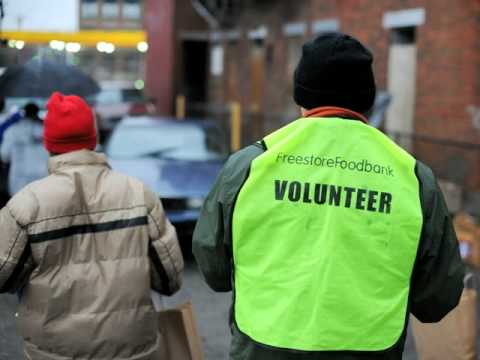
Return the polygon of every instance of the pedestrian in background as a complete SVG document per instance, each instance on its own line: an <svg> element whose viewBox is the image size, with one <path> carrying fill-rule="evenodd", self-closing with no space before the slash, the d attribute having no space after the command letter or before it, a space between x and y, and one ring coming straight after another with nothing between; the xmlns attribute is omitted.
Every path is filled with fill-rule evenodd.
<svg viewBox="0 0 480 360"><path fill-rule="evenodd" d="M49 160L49 176L30 184L15 195L0 212L0 292L14 292L24 288L19 310L19 327L24 339L26 356L33 360L82 359L102 359L147 360L156 359L159 342L157 318L151 299L151 288L163 294L171 295L181 287L183 261L175 229L166 218L159 198L139 181L111 170L104 155L94 152L97 143L93 112L81 98L54 93L49 101L45 125L44 144L51 156Z"/></svg>
<svg viewBox="0 0 480 360"><path fill-rule="evenodd" d="M341 33L327 33L305 44L294 77L294 100L301 107L302 117L230 157L204 204L193 238L193 251L208 284L216 291L233 291L231 360L325 359L332 360L377 359L401 360L410 312L423 322L437 322L457 305L463 288L464 268L450 217L441 192L430 169L415 159L378 130L370 126L364 114L373 106L376 90L372 67L373 56L358 40Z"/></svg>
<svg viewBox="0 0 480 360"><path fill-rule="evenodd" d="M5 99L2 97L0 97L0 148L3 141L4 134L8 128L17 123L22 118L22 114L16 107L12 109L5 112ZM8 181L9 163L3 163L0 155L0 208L8 201L9 197L8 185Z"/></svg>
<svg viewBox="0 0 480 360"><path fill-rule="evenodd" d="M39 107L34 103L29 103L24 106L23 116L18 122L8 127L4 134L3 141L0 149L1 159L3 163L9 164L9 177L8 190L11 197L28 184L45 176L48 174L47 166L48 160L48 154L43 146L43 122L39 115Z"/></svg>
<svg viewBox="0 0 480 360"><path fill-rule="evenodd" d="M5 99L1 97L0 98L0 115L0 129L0 145L3 141L4 134L8 128L20 121L22 117L22 113L20 111L19 112L17 107L16 107L12 110L6 110L9 111L5 114L1 114L5 111L5 104L6 106Z"/></svg>

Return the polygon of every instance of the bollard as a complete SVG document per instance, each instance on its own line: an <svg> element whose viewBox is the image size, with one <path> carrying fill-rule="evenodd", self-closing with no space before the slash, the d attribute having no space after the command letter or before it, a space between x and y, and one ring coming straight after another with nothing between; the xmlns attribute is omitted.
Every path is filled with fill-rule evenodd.
<svg viewBox="0 0 480 360"><path fill-rule="evenodd" d="M186 109L186 99L184 95L178 95L176 98L176 116L177 120L183 120L185 119Z"/></svg>
<svg viewBox="0 0 480 360"><path fill-rule="evenodd" d="M231 102L231 117L230 121L231 135L231 151L234 152L240 150L241 144L242 127L241 110L241 106L239 102Z"/></svg>

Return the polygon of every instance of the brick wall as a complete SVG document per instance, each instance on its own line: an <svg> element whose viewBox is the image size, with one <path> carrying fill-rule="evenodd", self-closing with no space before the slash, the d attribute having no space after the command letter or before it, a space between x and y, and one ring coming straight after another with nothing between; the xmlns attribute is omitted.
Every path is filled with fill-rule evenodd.
<svg viewBox="0 0 480 360"><path fill-rule="evenodd" d="M172 113L172 104L174 77L174 49L175 45L174 38L174 24L175 4L173 0L145 0L145 25L149 47L146 57L145 91L147 95L155 99L158 111L161 115L166 115Z"/></svg>
<svg viewBox="0 0 480 360"><path fill-rule="evenodd" d="M253 101L251 56L253 41L246 39L246 33L259 25L267 25L269 33L264 43L266 55L264 75L265 84L261 104L275 115L263 119L262 132L268 132L290 120L281 115L291 108L291 75L288 71L288 47L292 39L283 36L282 27L287 22L305 21L310 24L314 20L336 18L339 22L340 30L355 36L371 49L375 57L374 65L378 89L386 89L388 57L390 42L390 31L382 26L385 12L422 7L426 12L426 23L417 27L416 37L417 53L417 75L415 119L415 133L450 140L480 144L480 131L473 126L470 106L480 107L480 34L480 2L475 0L326 0L280 1L269 1L269 7L255 7L244 10L238 19L237 26L243 35L239 41L226 47L226 60L234 52L237 82L235 91L245 110L249 110ZM463 162L460 166L466 169L464 179L459 182L471 189L480 190L480 162L475 151L464 150L464 156L459 156L459 150L451 147L427 146L417 143L417 150L421 159L430 164ZM227 100L225 86L232 87L227 70L224 81L217 81L214 86L224 87L220 91L216 88L212 90L210 100L220 102ZM311 35L309 30L302 40L308 39Z"/></svg>
<svg viewBox="0 0 480 360"><path fill-rule="evenodd" d="M183 74L183 62L182 43L180 37L180 31L204 31L208 29L206 22L196 13L189 0L145 0L145 29L147 33L149 48L146 59L145 92L156 100L158 112L163 115L172 115L174 111L174 100L176 95L181 92L181 86Z"/></svg>

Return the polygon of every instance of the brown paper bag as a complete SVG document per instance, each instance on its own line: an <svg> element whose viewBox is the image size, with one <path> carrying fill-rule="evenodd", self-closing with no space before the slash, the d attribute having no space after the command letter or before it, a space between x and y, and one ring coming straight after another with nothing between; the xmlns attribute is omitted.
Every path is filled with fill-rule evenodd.
<svg viewBox="0 0 480 360"><path fill-rule="evenodd" d="M459 305L438 323L430 324L423 324L415 318L411 316L413 330L417 352L420 360L476 360L476 301L477 295L475 289L464 289Z"/></svg>
<svg viewBox="0 0 480 360"><path fill-rule="evenodd" d="M476 268L480 268L480 242L476 233L462 230L457 231L457 237L459 242L460 250L462 257L466 263Z"/></svg>
<svg viewBox="0 0 480 360"><path fill-rule="evenodd" d="M203 360L203 356L201 348L201 343L194 316L192 304L188 302L173 309L163 310L158 313L159 328L161 335L161 348L159 354L159 360Z"/></svg>
<svg viewBox="0 0 480 360"><path fill-rule="evenodd" d="M459 242L461 255L465 262L473 267L480 268L480 228L473 217L466 213L458 213L454 219L454 225L457 236Z"/></svg>

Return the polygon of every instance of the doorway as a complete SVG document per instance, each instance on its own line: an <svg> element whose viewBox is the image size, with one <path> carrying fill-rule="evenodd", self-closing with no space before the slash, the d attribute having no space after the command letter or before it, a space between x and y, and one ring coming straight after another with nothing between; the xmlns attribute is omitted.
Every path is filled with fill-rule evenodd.
<svg viewBox="0 0 480 360"><path fill-rule="evenodd" d="M207 75L208 45L208 41L199 41L187 40L182 43L183 57L183 94L185 95L187 103L194 106L187 106L188 115L195 116L199 116L201 106L204 105L207 99Z"/></svg>
<svg viewBox="0 0 480 360"><path fill-rule="evenodd" d="M414 120L415 112L416 80L417 51L416 40L416 28L414 27L391 29L391 34L388 65L388 78L387 83L388 91L392 97L392 102L387 112L385 131L392 137L404 148L408 151L412 151L413 143L410 135L414 133L415 129L415 124Z"/></svg>

